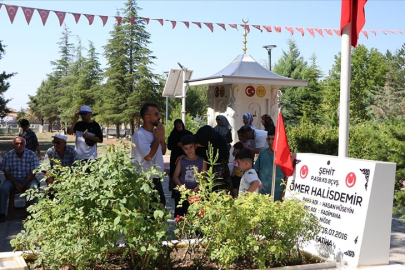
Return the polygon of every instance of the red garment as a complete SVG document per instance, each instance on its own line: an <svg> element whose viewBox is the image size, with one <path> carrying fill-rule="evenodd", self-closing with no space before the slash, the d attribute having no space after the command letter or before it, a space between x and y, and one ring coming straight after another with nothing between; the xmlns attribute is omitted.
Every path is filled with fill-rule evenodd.
<svg viewBox="0 0 405 270"><path fill-rule="evenodd" d="M368 0L342 0L341 13L341 25L340 29L342 33L344 27L351 22L351 45L357 48L358 37L359 39L359 34L365 23L365 16L364 7L367 1Z"/></svg>
<svg viewBox="0 0 405 270"><path fill-rule="evenodd" d="M294 170L293 167L290 150L286 133L282 116L281 111L279 112L273 147L274 152L275 150L275 156L274 163L280 166L280 167L287 177L291 176Z"/></svg>

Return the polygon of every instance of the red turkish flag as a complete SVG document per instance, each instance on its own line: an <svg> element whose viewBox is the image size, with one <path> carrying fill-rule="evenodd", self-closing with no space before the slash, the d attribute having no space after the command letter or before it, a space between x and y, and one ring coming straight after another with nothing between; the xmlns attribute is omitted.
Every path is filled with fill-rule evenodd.
<svg viewBox="0 0 405 270"><path fill-rule="evenodd" d="M172 25L172 29L174 29L177 23L177 21L170 21Z"/></svg>
<svg viewBox="0 0 405 270"><path fill-rule="evenodd" d="M402 31L398 30L395 31L399 33L401 34L404 34Z"/></svg>
<svg viewBox="0 0 405 270"><path fill-rule="evenodd" d="M226 32L226 29L225 24L221 23L217 23L217 25L218 25L224 29Z"/></svg>
<svg viewBox="0 0 405 270"><path fill-rule="evenodd" d="M147 25L149 24L149 20L151 20L149 18L141 17L139 18L142 19L146 21Z"/></svg>
<svg viewBox="0 0 405 270"><path fill-rule="evenodd" d="M92 24L94 20L94 15L88 14L84 14L88 20L89 21L89 25L93 25Z"/></svg>
<svg viewBox="0 0 405 270"><path fill-rule="evenodd" d="M66 15L66 12L56 11L54 11L58 18L60 23L60 27L63 23Z"/></svg>
<svg viewBox="0 0 405 270"><path fill-rule="evenodd" d="M376 30L370 30L371 33L375 34L376 37Z"/></svg>
<svg viewBox="0 0 405 270"><path fill-rule="evenodd" d="M250 32L250 28L249 25L243 24L240 25L247 31L248 34Z"/></svg>
<svg viewBox="0 0 405 270"><path fill-rule="evenodd" d="M285 27L291 34L292 36L294 33L293 27Z"/></svg>
<svg viewBox="0 0 405 270"><path fill-rule="evenodd" d="M296 27L296 30L300 32L302 35L303 37L304 35L304 29L301 27Z"/></svg>
<svg viewBox="0 0 405 270"><path fill-rule="evenodd" d="M5 5L5 7L9 16L11 23L13 23L15 17L18 10L18 6L10 5Z"/></svg>
<svg viewBox="0 0 405 270"><path fill-rule="evenodd" d="M339 36L341 36L341 31L338 29L333 29L335 33Z"/></svg>
<svg viewBox="0 0 405 270"><path fill-rule="evenodd" d="M2 6L2 5L0 2L0 10Z"/></svg>
<svg viewBox="0 0 405 270"><path fill-rule="evenodd" d="M103 23L103 26L105 26L105 24L106 24L108 20L108 16L104 16L100 15L99 16L101 19Z"/></svg>
<svg viewBox="0 0 405 270"><path fill-rule="evenodd" d="M274 26L274 28L276 32L281 33L282 29L281 30L281 26Z"/></svg>
<svg viewBox="0 0 405 270"><path fill-rule="evenodd" d="M333 36L332 30L330 29L324 29L325 32L331 36Z"/></svg>
<svg viewBox="0 0 405 270"><path fill-rule="evenodd" d="M126 18L129 19L129 20L132 26L133 24L134 26L135 19L136 18Z"/></svg>
<svg viewBox="0 0 405 270"><path fill-rule="evenodd" d="M211 23L205 23L204 21L204 23L211 31L212 33L213 31L213 24Z"/></svg>
<svg viewBox="0 0 405 270"><path fill-rule="evenodd" d="M117 21L117 25L120 25L122 21L122 17L116 16L115 17Z"/></svg>
<svg viewBox="0 0 405 270"><path fill-rule="evenodd" d="M73 17L74 16L76 24L77 22L78 24L78 22L80 18L81 14L77 13L72 13Z"/></svg>
<svg viewBox="0 0 405 270"><path fill-rule="evenodd" d="M46 10L38 9L37 10L40 16L44 26L45 26L46 22L50 12L50 10Z"/></svg>
<svg viewBox="0 0 405 270"><path fill-rule="evenodd" d="M238 31L237 24L229 24L230 27L233 28L237 29Z"/></svg>
<svg viewBox="0 0 405 270"><path fill-rule="evenodd" d="M322 29L318 28L313 28L323 37L324 37L323 34Z"/></svg>
<svg viewBox="0 0 405 270"><path fill-rule="evenodd" d="M287 177L291 176L293 172L293 165L290 150L286 133L283 120L281 111L279 111L278 119L277 124L273 146L275 153L274 163L280 166L280 167Z"/></svg>
<svg viewBox="0 0 405 270"><path fill-rule="evenodd" d="M22 7L21 7L25 16L28 26L32 18L34 10L34 8Z"/></svg>
<svg viewBox="0 0 405 270"><path fill-rule="evenodd" d="M366 30L364 30L360 31L364 34L367 39L368 39L368 34Z"/></svg>
<svg viewBox="0 0 405 270"><path fill-rule="evenodd" d="M155 20L159 21L159 22L163 27L163 22L164 24L163 19L152 19Z"/></svg>
<svg viewBox="0 0 405 270"><path fill-rule="evenodd" d="M359 34L365 23L365 16L364 7L367 1L368 0L342 0L341 11L341 23L340 27L341 33L347 24L351 23L351 46L357 47L358 40Z"/></svg>
<svg viewBox="0 0 405 270"><path fill-rule="evenodd" d="M314 29L312 28L306 28L310 34L314 37L315 37Z"/></svg>
<svg viewBox="0 0 405 270"><path fill-rule="evenodd" d="M189 22L185 21L182 21L185 25L188 29L189 27Z"/></svg>
<svg viewBox="0 0 405 270"><path fill-rule="evenodd" d="M253 27L261 31L262 33L263 31L260 26L261 25L252 25Z"/></svg>
<svg viewBox="0 0 405 270"><path fill-rule="evenodd" d="M191 23L196 24L200 29L201 27L201 23L199 22L193 22Z"/></svg>
<svg viewBox="0 0 405 270"><path fill-rule="evenodd" d="M263 29L264 27L267 31L268 32L272 32L272 30L271 26L263 25Z"/></svg>

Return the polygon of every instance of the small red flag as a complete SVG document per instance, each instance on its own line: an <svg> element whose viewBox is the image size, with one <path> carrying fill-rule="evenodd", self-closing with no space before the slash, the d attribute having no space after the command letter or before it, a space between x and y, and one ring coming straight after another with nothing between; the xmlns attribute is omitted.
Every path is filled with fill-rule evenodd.
<svg viewBox="0 0 405 270"><path fill-rule="evenodd" d="M291 176L293 172L293 165L291 157L290 150L286 133L283 120L281 111L279 111L278 119L277 124L273 146L275 153L274 163L280 166L280 167L287 177Z"/></svg>
<svg viewBox="0 0 405 270"><path fill-rule="evenodd" d="M340 30L342 31L347 24L351 23L351 46L357 47L358 40L359 34L365 23L365 16L364 7L367 1L368 0L342 0L341 11L341 21Z"/></svg>

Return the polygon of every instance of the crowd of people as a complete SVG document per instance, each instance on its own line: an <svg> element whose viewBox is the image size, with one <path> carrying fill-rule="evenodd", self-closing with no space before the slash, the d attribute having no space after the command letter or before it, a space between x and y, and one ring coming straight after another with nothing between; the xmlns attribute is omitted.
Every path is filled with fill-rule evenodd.
<svg viewBox="0 0 405 270"><path fill-rule="evenodd" d="M142 119L142 126L133 134L132 141L134 145L131 152L135 167L140 172L147 172L155 163L160 172L164 172L164 165L163 156L168 148L171 152L170 159L169 188L176 203L175 216L187 213L188 204L186 200L180 205L181 195L177 187L184 185L188 189L198 192L199 185L195 175L195 167L197 172L206 171L211 166L208 154L209 146L213 148L213 153L217 153L217 159L212 169L215 173L216 189L221 190L225 189L235 197L246 192L257 192L270 195L272 187L271 183L273 171L273 155L272 146L274 139L275 126L270 116L266 114L261 117L261 122L265 130L256 129L253 124L254 116L249 113L243 114L243 126L237 131L239 141L232 146L232 128L226 116L220 114L216 118L217 124L214 128L208 125L201 127L194 135L186 129L182 119L176 119L166 146L165 137L165 129L161 121L161 116L157 105L152 103L145 103L140 110L140 115ZM13 149L5 154L1 164L1 169L4 173L6 179L0 189L0 222L4 222L6 218L7 201L12 190L22 193L29 188L36 188L40 185L33 172L39 165L41 158L41 152L36 134L32 131L28 120L24 119L19 122L22 130L12 143ZM48 168L53 168L57 159L61 166L73 166L92 159L97 159L97 144L103 142L102 132L99 124L92 119L92 109L84 104L75 115L74 120L67 129L67 134L75 134L75 147L67 146L67 136L61 132L53 136L52 147L47 150L44 156L44 161L48 163ZM164 207L166 204L160 175L151 175L154 189L158 192L159 201ZM274 200L281 200L283 189L280 182L286 177L277 165ZM234 158L232 170L228 167L230 152ZM53 183L54 179L44 170L48 183Z"/></svg>

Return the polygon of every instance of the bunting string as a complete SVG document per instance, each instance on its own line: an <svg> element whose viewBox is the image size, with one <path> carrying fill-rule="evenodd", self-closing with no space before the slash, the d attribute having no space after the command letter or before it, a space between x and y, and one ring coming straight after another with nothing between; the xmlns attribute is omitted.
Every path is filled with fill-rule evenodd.
<svg viewBox="0 0 405 270"><path fill-rule="evenodd" d="M63 11L50 10L28 7L4 4L0 3L0 12L3 5L9 17L11 23L12 25L19 8L21 9L25 17L27 24L29 25L33 16L35 16L35 9L39 15L44 26L46 24L48 17L51 12L57 16L60 26L62 26L67 14L71 14L74 18L75 22L78 23L82 15L87 18L89 25L93 24L95 17L99 17L103 26L105 26L109 18L115 18L118 25L121 25L123 19L128 19L133 26L135 20L142 20L149 24L150 20L159 22L162 27L165 21L170 22L173 30L177 26L177 22L183 23L187 29L190 29L190 22L186 21L180 21L157 18L149 18L143 17L131 18L116 16L97 15L67 12ZM250 30L250 26L263 34L263 29L268 33L276 32L277 33L281 33L284 29L292 35L298 32L301 36L305 36L305 30L313 37L319 36L324 37L324 33L330 36L341 36L341 31L338 29L311 27L285 26L273 25L238 24L243 28L249 32ZM212 32L214 32L214 26L218 29L222 29L223 31L227 31L227 26L236 30L239 30L237 24L214 23L208 22L196 22L192 21L191 23L202 29L202 24ZM378 32L385 35L392 34L405 34L405 30L362 30L363 35L368 39L370 33L374 34L376 37Z"/></svg>

